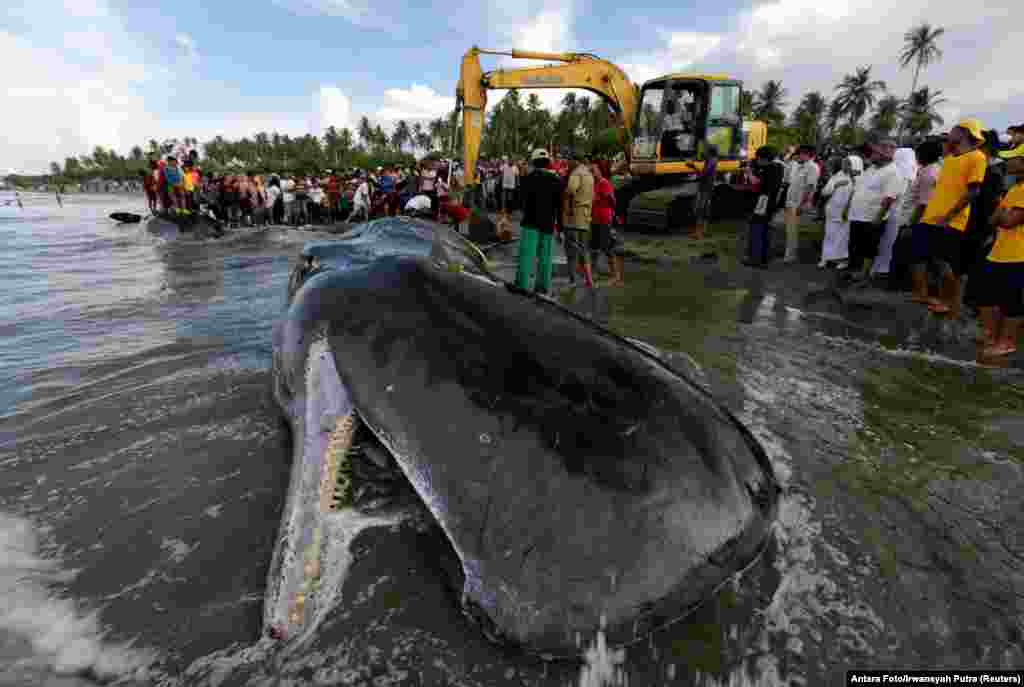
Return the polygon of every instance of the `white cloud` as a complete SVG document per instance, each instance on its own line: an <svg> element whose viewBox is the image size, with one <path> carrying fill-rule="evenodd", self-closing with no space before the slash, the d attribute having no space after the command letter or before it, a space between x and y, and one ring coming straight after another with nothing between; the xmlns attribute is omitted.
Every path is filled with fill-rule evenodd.
<svg viewBox="0 0 1024 687"><path fill-rule="evenodd" d="M369 8L368 3L357 0L273 0L273 3L298 15L322 15L343 18L357 24L362 23L369 18Z"/></svg>
<svg viewBox="0 0 1024 687"><path fill-rule="evenodd" d="M573 52L578 49L574 31L575 13L575 4L573 0L543 0L531 2L508 2L504 0L491 0L483 5L485 31L493 42L489 47L502 51L521 50L534 52L557 53ZM559 111L561 102L567 93L573 92L580 96L597 97L585 90L569 89L532 88L523 92L524 100L527 93L536 95L540 98L542 106L553 112ZM506 56L496 57L485 55L481 57L481 65L485 73L497 69L516 69L542 66L550 61L528 60ZM487 90L487 111L491 111L506 94L507 90ZM453 79L452 86L453 92L455 84Z"/></svg>
<svg viewBox="0 0 1024 687"><path fill-rule="evenodd" d="M321 135L328 127L333 126L338 129L347 128L354 129L350 99L337 86L321 86L319 90L313 97L313 113L311 119L310 131L316 135Z"/></svg>
<svg viewBox="0 0 1024 687"><path fill-rule="evenodd" d="M923 70L920 84L944 91L949 102L943 111L952 118L958 114L1004 112L990 123L1001 127L1014 117L1009 103L1024 96L1024 85L1017 75L1019 59L1013 18L1016 5L1006 0L990 0L976 5L965 15L960 6L917 0L883 5L875 0L779 0L756 6L734 17L731 28L720 34L695 34L685 31L663 33L660 47L647 51L614 58L637 83L668 72L690 69L729 73L745 80L748 88L756 89L767 79L780 79L788 90L791 109L803 94L817 89L830 98L843 76L862 66L873 65L873 77L886 81L891 93L904 98L910 88L913 69L900 70L897 59L903 45L903 33L923 21L947 28L939 43L945 53L941 61Z"/></svg>
<svg viewBox="0 0 1024 687"><path fill-rule="evenodd" d="M37 2L13 9L22 16L34 20L45 14L51 18L47 24L61 47L49 47L35 35L22 36L0 31L0 64L28 66L32 69L8 69L4 75L4 87L0 92L0 105L7 134L0 139L0 157L18 169L31 172L45 171L51 161L87 153L96 145L125 149L143 138L145 125L152 120L137 89L156 73L139 65L133 45L102 3L75 0L56 8ZM54 24L54 16L71 16L67 28ZM115 57L112 45L121 42L121 53Z"/></svg>
<svg viewBox="0 0 1024 687"><path fill-rule="evenodd" d="M419 84L413 84L409 89L392 88L384 91L385 104L377 113L377 118L388 121L405 120L427 120L448 115L455 106L455 97L442 95L430 87Z"/></svg>
<svg viewBox="0 0 1024 687"><path fill-rule="evenodd" d="M198 59L199 56L196 44L194 40L190 35L183 33L177 33L174 40L176 46L186 57L193 60Z"/></svg>
<svg viewBox="0 0 1024 687"><path fill-rule="evenodd" d="M674 32L661 31L659 34L664 46L652 52L629 55L619 64L631 79L638 84L668 73L687 70L719 49L725 37L720 34L690 32L686 31Z"/></svg>

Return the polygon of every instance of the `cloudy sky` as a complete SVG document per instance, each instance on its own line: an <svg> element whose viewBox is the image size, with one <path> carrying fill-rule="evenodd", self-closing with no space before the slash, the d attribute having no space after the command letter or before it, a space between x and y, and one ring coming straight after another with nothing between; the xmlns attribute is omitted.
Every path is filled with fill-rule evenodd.
<svg viewBox="0 0 1024 687"><path fill-rule="evenodd" d="M817 89L829 95L843 75L868 64L896 95L906 96L912 71L897 68L904 31L922 19L946 28L943 61L925 71L921 83L945 91L947 118L971 115L1000 130L1024 118L1024 82L1016 71L1021 48L1010 44L1016 22L1009 0L981 0L968 6L946 0L769 0L765 2L636 0L626 4L604 0L480 0L470 3L384 3L365 0L181 0L140 3L135 0L4 0L0 9L0 62L2 66L0 171L46 171L49 161L89 152L96 144L125 151L152 138L241 136L263 131L319 134L327 125L351 126L364 114L381 123L432 118L451 109L461 53L475 43L482 47L591 52L618 63L636 82L683 68L736 74L754 88L767 79L782 79L794 106L802 93ZM561 94L547 90L545 102L556 103Z"/></svg>

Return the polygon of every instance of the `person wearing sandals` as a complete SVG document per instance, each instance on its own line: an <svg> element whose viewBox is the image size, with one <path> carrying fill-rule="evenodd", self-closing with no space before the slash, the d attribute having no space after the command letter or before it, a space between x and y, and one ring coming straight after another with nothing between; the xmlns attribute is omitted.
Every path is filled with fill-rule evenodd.
<svg viewBox="0 0 1024 687"><path fill-rule="evenodd" d="M1024 144L998 154L1007 162L1007 171L1021 179L1007 193L992 216L990 224L997 232L995 242L977 274L978 280L978 303L982 327L981 352L984 357L995 357L1008 355L1017 351L1017 339L1024 313Z"/></svg>

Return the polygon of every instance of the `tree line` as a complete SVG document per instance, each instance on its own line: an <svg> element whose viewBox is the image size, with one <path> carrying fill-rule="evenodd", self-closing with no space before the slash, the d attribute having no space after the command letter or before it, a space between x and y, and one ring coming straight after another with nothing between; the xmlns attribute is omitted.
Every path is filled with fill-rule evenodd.
<svg viewBox="0 0 1024 687"><path fill-rule="evenodd" d="M914 76L910 92L904 100L889 92L886 82L872 78L872 66L864 66L845 76L835 87L832 99L817 91L804 94L788 119L782 110L789 104L787 90L779 80L766 81L758 91L744 91L741 97L741 111L744 117L763 120L769 123L769 142L775 145L836 143L842 145L859 145L870 135L908 139L919 139L930 134L945 122L937 110L945 101L941 91L917 86L922 69L939 60L943 56L937 42L946 30L925 23L906 31L899 59L901 69L914 65Z"/></svg>
<svg viewBox="0 0 1024 687"><path fill-rule="evenodd" d="M803 95L788 118L789 93L780 80L766 81L759 90L743 90L740 105L742 117L769 122L769 143L778 146L794 144L861 144L868 135L920 138L944 123L936 108L945 102L941 92L917 86L922 69L943 56L937 44L945 29L922 24L907 31L899 58L901 67L915 67L912 88L905 100L889 92L885 82L872 78L872 65L861 67L843 77L830 99L817 90ZM414 163L417 157L461 156L461 120L453 112L424 123L398 120L390 133L364 115L353 130L331 126L320 137L311 134L295 137L275 132L230 141L219 135L203 145L203 167L214 173L254 171L287 173ZM524 97L515 89L507 91L491 110L484 124L480 153L483 158L526 157L532 148L569 149L610 156L622 150L610 108L600 99L570 92L563 97L557 114L546 109L535 92ZM55 183L101 178L124 180L138 177L153 158L200 147L197 139L189 137L135 146L126 156L97 146L91 153L51 163L49 177L36 178Z"/></svg>

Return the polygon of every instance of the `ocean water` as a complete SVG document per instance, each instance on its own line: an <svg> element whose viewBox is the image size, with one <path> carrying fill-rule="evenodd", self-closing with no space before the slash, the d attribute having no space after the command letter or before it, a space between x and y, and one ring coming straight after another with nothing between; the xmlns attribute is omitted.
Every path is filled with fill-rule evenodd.
<svg viewBox="0 0 1024 687"><path fill-rule="evenodd" d="M143 212L143 200L121 196L71 196L59 208L51 195L23 194L24 209L0 205L0 614L0 685L164 684L525 685L835 685L847 667L1019 667L1024 661L1023 386L1014 370L989 370L943 351L877 337L845 312L823 312L761 285L637 271L612 309L611 325L660 347L673 362L701 376L762 440L786 486L775 544L761 561L696 613L633 647L607 647L599 633L582 639L588 659L580 665L550 664L490 645L462 616L437 567L438 532L416 519L363 530L352 541L352 564L340 586L339 602L303 650L279 656L259 636L263 594L291 461L290 441L270 397L271 327L282 309L289 272L304 241L326 236L292 229L243 230L213 242L162 241L138 225L119 225L106 218L113 211ZM678 288L675 309L653 309L654 288Z"/></svg>

